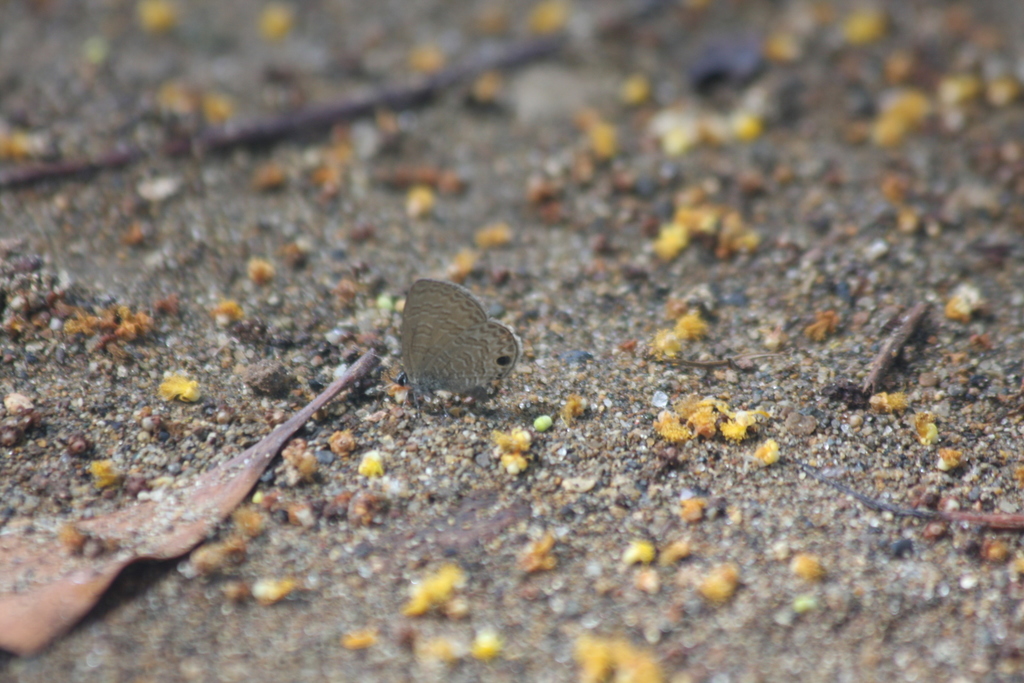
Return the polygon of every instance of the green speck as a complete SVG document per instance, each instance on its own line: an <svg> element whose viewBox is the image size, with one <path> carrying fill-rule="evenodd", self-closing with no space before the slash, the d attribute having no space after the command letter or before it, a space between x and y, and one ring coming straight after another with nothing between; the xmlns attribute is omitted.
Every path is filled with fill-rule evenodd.
<svg viewBox="0 0 1024 683"><path fill-rule="evenodd" d="M376 301L376 305L380 310L393 311L395 306L393 298L386 294L381 294Z"/></svg>
<svg viewBox="0 0 1024 683"><path fill-rule="evenodd" d="M84 41L82 48L83 55L87 62L93 65L99 65L106 61L109 54L110 47L108 42L103 37L97 36L92 36Z"/></svg>
<svg viewBox="0 0 1024 683"><path fill-rule="evenodd" d="M794 598L792 605L792 609L798 614L800 614L817 609L818 605L817 599L811 595L801 595Z"/></svg>
<svg viewBox="0 0 1024 683"><path fill-rule="evenodd" d="M553 421L549 415L541 415L534 420L533 427L538 432L543 432L551 428Z"/></svg>

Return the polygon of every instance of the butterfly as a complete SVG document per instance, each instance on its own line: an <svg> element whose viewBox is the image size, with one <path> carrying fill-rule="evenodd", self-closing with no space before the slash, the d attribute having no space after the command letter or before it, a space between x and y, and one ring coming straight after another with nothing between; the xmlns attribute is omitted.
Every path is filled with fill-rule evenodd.
<svg viewBox="0 0 1024 683"><path fill-rule="evenodd" d="M414 282L407 295L401 328L402 360L406 382L417 395L441 390L463 395L484 396L495 381L503 379L512 371L522 355L522 342L509 325L489 318L481 302L466 288L451 282L424 278Z"/></svg>

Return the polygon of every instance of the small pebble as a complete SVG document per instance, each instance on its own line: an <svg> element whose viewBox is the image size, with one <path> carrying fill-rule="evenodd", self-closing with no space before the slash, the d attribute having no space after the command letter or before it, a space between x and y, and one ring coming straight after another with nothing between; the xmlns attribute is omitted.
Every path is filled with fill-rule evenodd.
<svg viewBox="0 0 1024 683"><path fill-rule="evenodd" d="M577 364L582 364L593 360L593 355L587 351L579 350L572 350L559 354L559 359L565 363L570 365Z"/></svg>
<svg viewBox="0 0 1024 683"><path fill-rule="evenodd" d="M272 396L282 396L288 393L296 384L296 379L281 362L271 359L267 359L250 366L246 371L243 378L245 383L257 394Z"/></svg>
<svg viewBox="0 0 1024 683"><path fill-rule="evenodd" d="M814 433L817 428L817 419L810 415L804 415L798 412L793 412L785 419L785 427L788 432L796 436L808 436Z"/></svg>
<svg viewBox="0 0 1024 683"><path fill-rule="evenodd" d="M912 539L900 539L890 545L889 552L894 559L904 559L912 555L914 550Z"/></svg>
<svg viewBox="0 0 1024 683"><path fill-rule="evenodd" d="M692 87L698 90L704 90L721 81L729 81L743 83L753 78L764 67L764 60L760 42L749 36L738 36L734 35L723 38L711 43L703 48L690 65L688 76Z"/></svg>

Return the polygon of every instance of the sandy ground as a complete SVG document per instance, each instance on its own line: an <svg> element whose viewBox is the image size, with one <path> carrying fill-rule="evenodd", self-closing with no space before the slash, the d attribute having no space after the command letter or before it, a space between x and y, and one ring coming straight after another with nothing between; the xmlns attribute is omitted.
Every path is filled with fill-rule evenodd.
<svg viewBox="0 0 1024 683"><path fill-rule="evenodd" d="M132 566L81 624L37 656L0 655L0 679L18 681L581 680L580 641L613 658L622 676L649 660L675 681L1019 680L1024 674L1024 583L1020 534L879 513L807 476L791 462L799 457L860 492L898 506L1012 513L1020 511L1024 310L1024 102L995 106L980 98L940 104L935 94L948 75L975 74L983 83L1024 70L1021 6L1011 3L890 3L888 33L863 47L845 44L845 3L713 2L705 10L671 7L611 38L594 37L594 19L617 9L612 3L573 5L570 46L556 56L507 71L495 103L470 106L465 87L452 87L426 106L359 119L343 130L200 158L169 158L155 151L173 128L191 129L195 97L159 93L168 82L230 98L236 118L249 119L412 77L406 57L415 45L434 44L455 61L487 42L526 39L529 4L507 6L505 33L489 38L478 25L485 3L307 3L296 6L295 27L281 43L260 38L258 3L179 3L177 27L165 36L144 32L130 3L49 1L0 4L0 127L31 133L37 154L78 158L130 142L153 153L119 170L1 191L0 393L29 396L41 422L0 453L0 533L103 513L190 478L251 445L328 383L337 369L372 348L397 372L401 298L416 277L458 277L523 338L525 356L491 401L475 406L398 404L387 382L334 404L302 433L318 462L312 482L296 482L278 460L255 490L267 528L248 542L244 559L199 576L188 560ZM767 62L751 80L696 93L690 69L709 41L789 35L802 51L789 63ZM671 445L654 427L660 413L690 395L765 414L742 442L711 435ZM697 142L685 155L668 154L649 124L676 102L722 123L736 112L758 112L765 131L750 141ZM897 314L923 301L931 312L878 389L907 394L905 411L876 412L841 388L861 385ZM672 259L654 253L659 230L681 205L730 209L760 240L732 250L722 235L698 235ZM466 183L463 193L437 192L432 213L410 217L406 192L381 180L402 165L452 170ZM926 92L934 111L895 147L872 144L873 125L901 87ZM702 313L707 336L680 344L679 358L705 361L778 350L741 367L690 368L671 363L657 337L684 309ZM67 331L68 322L118 306L153 315L153 327L132 342ZM448 564L459 566L465 583L423 616L403 616L411 588ZM277 360L295 381L283 398L259 395L245 381L247 369L262 359ZM495 452L492 431L530 430L527 470L510 475ZM585 107L617 128L616 159L597 159L581 126ZM236 598L241 586L292 578L297 589L273 606ZM690 552L676 561L626 565L622 556L637 540ZM199 402L164 401L157 388L175 372L200 382ZM627 107L618 89L635 72L649 77L654 101ZM528 573L523 554L549 533L555 567ZM721 601L708 600L707 579L733 565L739 586ZM468 653L475 637L491 628L505 644L489 663ZM99 490L89 465L107 459L125 477L120 486ZM478 230L499 220L511 227L508 245L479 248ZM245 320L222 326L210 312L225 299L239 303ZM268 163L284 174L281 188L259 189L252 177ZM779 443L780 461L766 468L753 454L767 438ZM252 258L270 260L275 276L262 286L248 275ZM828 310L838 324L818 342L804 331ZM938 441L922 444L914 415L932 414ZM335 456L328 437L348 428L355 452ZM377 637L365 650L343 647L343 637L368 629ZM587 408L568 425L558 416L573 393ZM383 478L358 473L369 451L381 455ZM802 553L820 561L824 577L793 571ZM939 449L961 452L959 465L940 471ZM81 434L92 448L72 455L68 445ZM548 432L532 429L542 414L555 418ZM680 515L704 504L700 520Z"/></svg>

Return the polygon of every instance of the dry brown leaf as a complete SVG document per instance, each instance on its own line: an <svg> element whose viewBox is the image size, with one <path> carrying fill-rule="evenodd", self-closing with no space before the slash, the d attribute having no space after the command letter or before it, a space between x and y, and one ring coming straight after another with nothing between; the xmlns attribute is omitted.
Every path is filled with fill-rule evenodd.
<svg viewBox="0 0 1024 683"><path fill-rule="evenodd" d="M114 513L73 523L78 532L101 543L108 550L93 558L70 555L58 535L66 520L34 521L32 525L0 537L0 648L24 656L40 651L84 616L126 565L141 559L170 559L184 554L204 539L245 498L274 456L311 415L344 389L368 374L380 361L373 353L366 353L320 395L257 444L237 456L198 477L191 486L175 490L162 500L141 502Z"/></svg>

